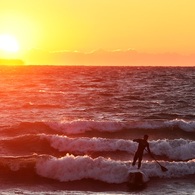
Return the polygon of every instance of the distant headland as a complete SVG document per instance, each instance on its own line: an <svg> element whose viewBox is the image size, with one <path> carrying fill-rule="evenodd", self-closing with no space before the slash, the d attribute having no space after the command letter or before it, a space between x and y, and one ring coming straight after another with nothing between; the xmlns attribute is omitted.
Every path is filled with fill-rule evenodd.
<svg viewBox="0 0 195 195"><path fill-rule="evenodd" d="M24 61L20 59L0 59L0 65L11 65L9 66L16 65L24 65Z"/></svg>

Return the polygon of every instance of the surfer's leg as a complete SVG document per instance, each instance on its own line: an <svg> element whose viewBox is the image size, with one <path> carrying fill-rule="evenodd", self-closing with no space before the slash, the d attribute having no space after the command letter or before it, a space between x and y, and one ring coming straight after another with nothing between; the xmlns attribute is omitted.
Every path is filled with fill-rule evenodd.
<svg viewBox="0 0 195 195"><path fill-rule="evenodd" d="M137 152L136 152L134 157L132 165L134 166L138 158L138 156Z"/></svg>
<svg viewBox="0 0 195 195"><path fill-rule="evenodd" d="M141 166L142 156L139 156L138 163L138 170Z"/></svg>

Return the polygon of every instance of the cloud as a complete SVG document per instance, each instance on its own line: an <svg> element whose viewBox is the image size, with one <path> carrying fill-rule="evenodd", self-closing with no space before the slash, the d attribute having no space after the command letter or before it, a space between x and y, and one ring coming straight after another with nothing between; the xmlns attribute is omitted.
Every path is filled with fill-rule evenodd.
<svg viewBox="0 0 195 195"><path fill-rule="evenodd" d="M101 49L94 51L88 52L70 51L66 51L46 52L39 50L33 50L29 52L26 56L26 60L27 64L31 64L60 65L112 65L114 66L119 65L128 66L126 65L133 66L186 66L184 65L190 66L195 65L195 54L187 55L183 55L176 53L144 53L138 52L132 49L125 50L121 50L107 51Z"/></svg>

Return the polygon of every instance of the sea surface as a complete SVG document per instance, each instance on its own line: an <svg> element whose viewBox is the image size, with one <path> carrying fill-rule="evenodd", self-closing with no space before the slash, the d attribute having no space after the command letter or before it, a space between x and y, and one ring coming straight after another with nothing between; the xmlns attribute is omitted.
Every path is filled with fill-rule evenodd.
<svg viewBox="0 0 195 195"><path fill-rule="evenodd" d="M0 184L0 194L103 194L107 195L114 194L195 194L195 67L119 67L61 66L0 66L0 73ZM131 166L133 157L138 145L132 139L141 138L148 133L150 148L157 162L145 152L140 170L146 175L147 181L144 189L132 189L127 186L129 173L137 170L137 166ZM161 166L168 170L164 173Z"/></svg>

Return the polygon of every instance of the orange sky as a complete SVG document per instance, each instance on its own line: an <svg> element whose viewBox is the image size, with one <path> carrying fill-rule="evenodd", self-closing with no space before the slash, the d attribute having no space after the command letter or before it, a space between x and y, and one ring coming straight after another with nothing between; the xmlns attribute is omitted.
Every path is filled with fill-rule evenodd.
<svg viewBox="0 0 195 195"><path fill-rule="evenodd" d="M147 64L154 63L164 65L164 63L176 65L182 61L183 65L191 65L195 64L194 53L195 55L195 11L195 0L32 0L1 0L0 11L0 34L10 34L15 37L18 42L20 49L16 54L6 54L6 57L16 57L21 58L28 64L84 64L103 65L115 63L115 64L134 65ZM0 52L0 58L5 57L2 50ZM132 50L136 52L136 56L132 54Z"/></svg>

